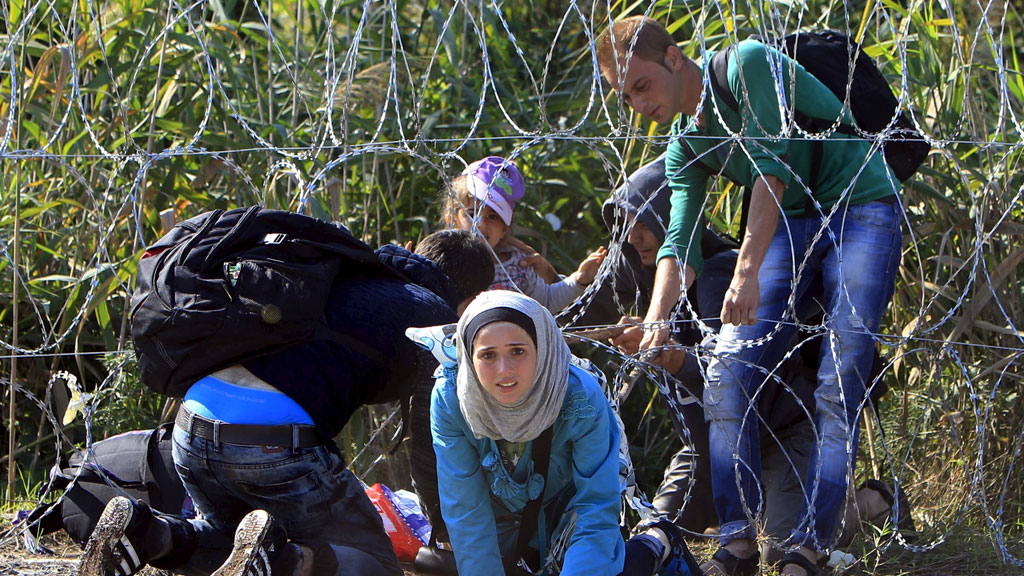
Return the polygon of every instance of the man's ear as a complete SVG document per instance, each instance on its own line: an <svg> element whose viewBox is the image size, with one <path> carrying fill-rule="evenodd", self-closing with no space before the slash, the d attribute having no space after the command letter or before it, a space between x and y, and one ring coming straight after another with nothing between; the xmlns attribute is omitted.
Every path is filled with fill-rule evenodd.
<svg viewBox="0 0 1024 576"><path fill-rule="evenodd" d="M678 46L672 44L668 46L667 45L664 57L665 66L672 72L678 72L682 69L683 61L682 55Z"/></svg>

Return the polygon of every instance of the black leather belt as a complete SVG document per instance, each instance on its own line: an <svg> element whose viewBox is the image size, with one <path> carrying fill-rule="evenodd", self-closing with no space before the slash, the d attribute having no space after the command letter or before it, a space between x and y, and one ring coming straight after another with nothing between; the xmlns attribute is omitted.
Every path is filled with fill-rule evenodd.
<svg viewBox="0 0 1024 576"><path fill-rule="evenodd" d="M297 448L309 448L324 445L315 426L297 424L289 425L267 425L233 424L207 419L182 406L178 411L175 421L175 426L192 435L217 443L221 443L252 446L273 446Z"/></svg>

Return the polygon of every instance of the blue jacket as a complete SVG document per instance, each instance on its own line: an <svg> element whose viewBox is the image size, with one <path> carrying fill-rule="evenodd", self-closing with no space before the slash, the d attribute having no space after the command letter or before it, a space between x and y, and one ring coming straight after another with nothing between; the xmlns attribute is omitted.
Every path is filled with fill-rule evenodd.
<svg viewBox="0 0 1024 576"><path fill-rule="evenodd" d="M563 407L554 424L549 468L546 481L532 472L532 442L520 460L520 466L526 466L525 483L516 482L503 466L496 441L475 438L462 416L456 391L455 369L446 368L434 387L431 409L431 431L437 459L438 481L442 513L445 518L460 575L495 575L503 573L501 553L513 554L518 537L518 520L529 498L543 489L543 509L538 523L542 527L530 543L545 556L551 528L568 519L572 510L579 516L563 562L561 575L616 576L623 570L624 543L617 523L621 506L618 468L619 430L612 410L600 387L591 375L572 365ZM564 498L570 498L562 518L545 518L545 512L551 514Z"/></svg>

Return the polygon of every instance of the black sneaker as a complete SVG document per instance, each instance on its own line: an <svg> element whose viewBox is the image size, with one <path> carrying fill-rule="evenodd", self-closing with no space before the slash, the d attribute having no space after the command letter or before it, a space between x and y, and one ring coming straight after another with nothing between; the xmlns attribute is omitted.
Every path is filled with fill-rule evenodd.
<svg viewBox="0 0 1024 576"><path fill-rule="evenodd" d="M283 529L278 526L269 513L263 510L255 510L246 515L236 529L233 548L227 560L210 576L269 576L273 573L271 568L274 558L276 548L288 549Z"/></svg>
<svg viewBox="0 0 1024 576"><path fill-rule="evenodd" d="M127 497L117 496L108 502L93 531L86 546L84 555L79 568L79 576L132 576L153 559L146 549L147 534L149 526L153 519L152 511L144 504L136 504Z"/></svg>

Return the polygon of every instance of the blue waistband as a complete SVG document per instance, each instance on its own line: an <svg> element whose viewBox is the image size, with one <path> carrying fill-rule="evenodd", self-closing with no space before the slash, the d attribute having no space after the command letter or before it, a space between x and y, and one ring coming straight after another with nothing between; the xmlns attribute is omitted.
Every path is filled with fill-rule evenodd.
<svg viewBox="0 0 1024 576"><path fill-rule="evenodd" d="M258 424L263 425L304 424L315 425L310 416L301 406L282 392L237 385L212 376L205 376L190 387L184 398L184 406L193 412L205 418L235 424Z"/></svg>

